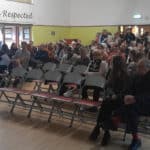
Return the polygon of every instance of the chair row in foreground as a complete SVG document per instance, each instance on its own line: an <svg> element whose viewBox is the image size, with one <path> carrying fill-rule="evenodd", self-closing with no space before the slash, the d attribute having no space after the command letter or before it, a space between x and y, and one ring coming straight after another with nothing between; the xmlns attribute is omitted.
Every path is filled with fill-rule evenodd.
<svg viewBox="0 0 150 150"><path fill-rule="evenodd" d="M51 119L53 114L56 113L60 115L58 116L64 116L70 119L71 120L70 124L70 128L71 127L75 118L83 117L83 110L85 110L85 108L91 108L95 107L96 108L100 107L101 102L97 102L90 100L82 100L80 97L83 86L95 86L99 87L103 89L105 85L105 80L101 77L97 75L91 75L83 77L80 73L74 72L68 73L65 75L58 71L50 71L46 72L43 76L43 72L39 69L34 69L28 72L22 68L16 68L12 70L11 79L9 80L14 80L18 78L21 79L22 83L21 82L22 87L26 81L34 82L35 86L33 90L25 90L22 88L17 88L8 87L0 88L1 95L0 96L0 100L3 101L1 96L4 96L8 103L12 105L10 112L12 113L17 105L21 105L22 107L29 108L29 111L27 116L30 117L33 109L45 110L49 112L49 116L48 121L50 122ZM58 92L63 84L67 86L71 86L71 87L76 85L79 97L71 97L67 98L63 96L59 96ZM47 91L43 91L42 86L41 85L45 83L46 81L49 87ZM14 97L10 97L8 93L14 93L15 95ZM29 96L28 100L24 99L25 96ZM56 84L57 86L56 90L54 90L53 86L55 86ZM67 108L66 105L70 105ZM83 83L84 80L84 85ZM96 117L95 115L94 118Z"/></svg>

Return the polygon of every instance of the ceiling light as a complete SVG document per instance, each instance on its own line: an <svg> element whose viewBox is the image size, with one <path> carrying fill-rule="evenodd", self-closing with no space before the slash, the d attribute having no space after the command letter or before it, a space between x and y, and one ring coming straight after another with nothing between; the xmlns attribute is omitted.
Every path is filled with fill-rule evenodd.
<svg viewBox="0 0 150 150"><path fill-rule="evenodd" d="M133 15L134 20L135 19L139 19L142 18L141 14L137 14Z"/></svg>

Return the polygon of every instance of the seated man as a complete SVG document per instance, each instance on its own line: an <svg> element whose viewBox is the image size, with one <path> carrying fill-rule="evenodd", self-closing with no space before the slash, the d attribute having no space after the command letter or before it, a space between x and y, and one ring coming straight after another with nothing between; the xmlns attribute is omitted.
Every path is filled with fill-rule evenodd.
<svg viewBox="0 0 150 150"><path fill-rule="evenodd" d="M27 43L26 42L22 42L21 45L22 49L17 51L16 52L14 56L13 55L12 63L13 61L12 66L11 70L12 69L14 68L12 67L18 67L19 66L24 68L27 69L29 64L30 57L30 53L27 48ZM17 87L17 86L20 82L20 78L17 78L14 80L13 87Z"/></svg>
<svg viewBox="0 0 150 150"><path fill-rule="evenodd" d="M4 72L8 67L10 63L10 59L6 52L5 51L1 51L0 58L0 73L4 73Z"/></svg>
<svg viewBox="0 0 150 150"><path fill-rule="evenodd" d="M36 63L38 64L40 62L44 64L45 63L49 62L49 58L47 45L45 45L41 44L39 48L39 49L34 57Z"/></svg>
<svg viewBox="0 0 150 150"><path fill-rule="evenodd" d="M138 62L138 76L136 76L133 83L132 94L133 95L127 95L124 97L125 109L126 114L127 128L132 134L133 138L130 146L129 147L130 150L137 150L141 145L141 141L138 136L138 119L140 115L149 116L150 114L150 60L144 59L143 59Z"/></svg>
<svg viewBox="0 0 150 150"><path fill-rule="evenodd" d="M10 59L6 52L5 51L1 51L0 54L1 52L0 57L0 74L6 73L7 70L10 63ZM5 76L1 75L3 76L0 75L0 87L4 87L6 85Z"/></svg>
<svg viewBox="0 0 150 150"><path fill-rule="evenodd" d="M18 62L20 66L21 65L23 68L27 69L29 64L30 57L30 53L27 48L27 43L26 42L22 42L21 45L22 49L17 51L16 52L14 56L13 55L13 60Z"/></svg>

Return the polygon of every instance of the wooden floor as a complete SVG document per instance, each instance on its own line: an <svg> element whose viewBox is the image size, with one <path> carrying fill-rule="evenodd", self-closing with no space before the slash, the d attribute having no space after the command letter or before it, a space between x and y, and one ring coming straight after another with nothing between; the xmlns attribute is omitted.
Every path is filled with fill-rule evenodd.
<svg viewBox="0 0 150 150"><path fill-rule="evenodd" d="M131 138L128 134L126 142L122 141L123 132L116 132L112 133L112 137L113 137L109 146L105 148L101 147L100 144L101 137L95 142L91 142L87 139L93 127L92 125L86 125L82 123L76 122L72 128L68 128L68 122L67 120L56 117L53 118L50 124L47 123L47 115L43 115L43 113L33 112L32 119L26 118L27 111L19 108L16 108L13 115L9 113L10 107L6 104L0 103L0 150L127 150L128 145L130 142ZM142 135L142 140L143 144L142 146L142 150L150 150L150 136L146 135Z"/></svg>

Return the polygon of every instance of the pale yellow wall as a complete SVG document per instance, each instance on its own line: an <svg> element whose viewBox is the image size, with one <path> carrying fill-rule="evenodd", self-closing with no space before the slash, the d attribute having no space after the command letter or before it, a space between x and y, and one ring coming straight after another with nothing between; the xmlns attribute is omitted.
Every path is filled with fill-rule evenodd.
<svg viewBox="0 0 150 150"><path fill-rule="evenodd" d="M35 45L41 44L42 43L55 42L62 39L80 39L84 45L90 44L91 40L95 39L95 36L97 32L101 32L104 28L112 33L114 33L118 31L118 26L109 26L91 27L68 27L50 26L33 26L32 29L32 35ZM51 33L53 31L55 31L55 36L52 36Z"/></svg>
<svg viewBox="0 0 150 150"><path fill-rule="evenodd" d="M86 45L87 44L88 44L93 40L95 39L97 31L98 32L100 32L105 29L111 32L112 33L114 33L118 31L118 26L102 26L98 27L71 27L70 32L71 33L67 36L72 39L72 38L76 38L81 40L82 43Z"/></svg>
<svg viewBox="0 0 150 150"><path fill-rule="evenodd" d="M69 31L66 27L52 26L33 26L32 29L32 38L34 42L35 45L38 45L42 43L56 42L62 39L64 39L64 36L68 35L68 31ZM55 31L55 36L51 35L52 30L53 31Z"/></svg>

